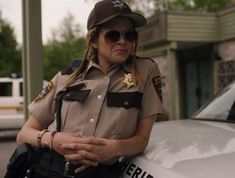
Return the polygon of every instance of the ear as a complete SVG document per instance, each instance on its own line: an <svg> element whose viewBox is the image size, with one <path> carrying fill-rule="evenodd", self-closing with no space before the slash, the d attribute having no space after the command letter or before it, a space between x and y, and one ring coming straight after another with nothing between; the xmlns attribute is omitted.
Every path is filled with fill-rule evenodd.
<svg viewBox="0 0 235 178"><path fill-rule="evenodd" d="M97 41L95 40L91 42L91 46L96 49L98 48Z"/></svg>

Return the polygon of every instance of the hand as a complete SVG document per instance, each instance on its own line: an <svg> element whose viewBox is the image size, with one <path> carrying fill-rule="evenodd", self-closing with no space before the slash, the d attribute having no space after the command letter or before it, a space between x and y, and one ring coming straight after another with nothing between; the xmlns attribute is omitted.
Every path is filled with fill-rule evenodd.
<svg viewBox="0 0 235 178"><path fill-rule="evenodd" d="M75 143L65 144L63 145L63 149L65 149L67 153L64 157L70 162L79 161L79 163L81 163L85 165L97 165L98 162L101 162L109 159L119 155L118 146L118 140L114 140L108 139L90 137L86 139L90 140L86 142L85 147L84 144L81 150L81 144Z"/></svg>
<svg viewBox="0 0 235 178"><path fill-rule="evenodd" d="M90 137L83 137L78 134L70 133L59 132L57 133L56 133L53 139L53 146L52 146L55 151L63 155L69 154L73 154L77 152L78 152L82 155L80 157L84 157L83 155L87 155L85 156L91 159L96 159L94 155L90 154L92 153L86 154L85 150L89 150L89 145L91 141L92 138ZM75 149L64 149L63 146L65 144L74 144L77 145L73 148Z"/></svg>
<svg viewBox="0 0 235 178"><path fill-rule="evenodd" d="M75 169L74 173L78 173L84 170L90 166L88 165L83 165L79 166L79 167Z"/></svg>
<svg viewBox="0 0 235 178"><path fill-rule="evenodd" d="M96 142L101 142L104 144L97 144L93 145L91 151L90 149L90 153L97 155L99 159L98 162L102 162L118 156L120 156L119 141L117 140L110 139L98 138L94 138Z"/></svg>
<svg viewBox="0 0 235 178"><path fill-rule="evenodd" d="M97 155L93 152L92 151L94 145L104 145L104 141L102 140L98 140L93 138L95 137L81 137L77 138L71 142L63 144L62 144L61 148L62 148L66 160L73 164L80 164L88 166L95 166L97 165L99 160L100 160L99 156Z"/></svg>
<svg viewBox="0 0 235 178"><path fill-rule="evenodd" d="M53 139L52 144L53 150L54 150L62 155L64 155L66 153L64 149L63 150L62 145L66 143L70 143L74 142L80 138L81 136L79 134L69 133L61 132L57 132L59 133L56 133Z"/></svg>

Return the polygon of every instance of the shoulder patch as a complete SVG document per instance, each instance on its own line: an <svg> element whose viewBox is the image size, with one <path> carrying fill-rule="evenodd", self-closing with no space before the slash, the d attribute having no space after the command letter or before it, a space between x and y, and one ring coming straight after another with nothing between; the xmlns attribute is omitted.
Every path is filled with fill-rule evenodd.
<svg viewBox="0 0 235 178"><path fill-rule="evenodd" d="M41 101L43 99L53 90L54 86L52 82L51 81L46 85L48 86L44 87L40 94L37 96L33 102L35 103Z"/></svg>
<svg viewBox="0 0 235 178"><path fill-rule="evenodd" d="M158 95L162 102L162 97L161 82L161 77L159 76L155 76L157 77L152 78L152 82L155 89Z"/></svg>

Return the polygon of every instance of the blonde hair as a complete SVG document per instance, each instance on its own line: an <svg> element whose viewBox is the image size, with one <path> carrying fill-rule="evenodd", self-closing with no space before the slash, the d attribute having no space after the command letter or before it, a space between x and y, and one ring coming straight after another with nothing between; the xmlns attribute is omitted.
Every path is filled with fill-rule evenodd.
<svg viewBox="0 0 235 178"><path fill-rule="evenodd" d="M87 36L87 48L84 52L84 58L81 64L78 69L73 72L69 77L66 83L66 87L70 86L70 85L80 77L83 75L87 68L91 59L96 59L98 54L98 53L97 49L92 46L91 43L98 37L99 31L99 27L94 27L94 28L88 31Z"/></svg>
<svg viewBox="0 0 235 178"><path fill-rule="evenodd" d="M66 83L66 87L70 86L71 84L79 78L83 76L91 60L98 62L98 53L97 49L92 46L91 43L95 41L98 37L101 28L99 27L101 26L97 26L88 31L87 36L87 48L84 53L84 58L81 64L78 69L73 72L69 77ZM133 52L126 62L132 65L132 71L131 71L133 78L135 84L138 84L138 82L140 79L139 73L137 67L135 63L137 46L137 43L134 44Z"/></svg>

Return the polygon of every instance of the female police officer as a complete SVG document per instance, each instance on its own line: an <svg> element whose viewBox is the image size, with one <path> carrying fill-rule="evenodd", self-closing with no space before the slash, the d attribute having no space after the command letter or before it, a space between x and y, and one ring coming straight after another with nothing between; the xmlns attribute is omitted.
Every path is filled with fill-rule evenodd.
<svg viewBox="0 0 235 178"><path fill-rule="evenodd" d="M72 73L59 72L42 92L29 106L29 110L32 114L17 136L17 143L28 143L36 147L48 147L63 156L63 164L67 161L65 166L72 165L69 172L57 166L58 175L54 175L54 177L82 177L89 178L100 177L98 178L119 176L116 169L112 169L118 158L135 155L142 152L146 147L152 127L158 113L162 112L160 92L160 76L157 64L150 59L139 58L135 55L137 46L138 34L134 29L146 24L145 18L139 14L133 13L126 3L120 0L105 0L97 2L89 16L87 24L88 32L88 47L82 64ZM46 129L54 120L54 116L56 112L56 99L63 90L66 94L63 98L60 110L61 118L61 132L50 131ZM32 177L53 177L48 170L47 176L39 171L35 170ZM60 162L59 158L54 160Z"/></svg>

